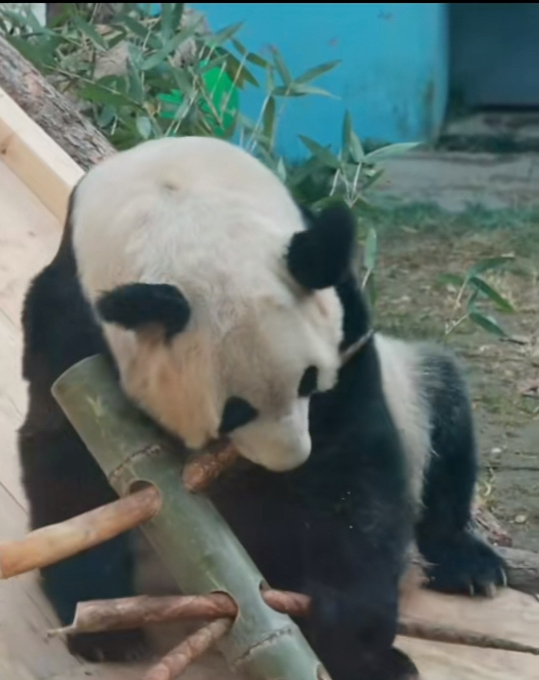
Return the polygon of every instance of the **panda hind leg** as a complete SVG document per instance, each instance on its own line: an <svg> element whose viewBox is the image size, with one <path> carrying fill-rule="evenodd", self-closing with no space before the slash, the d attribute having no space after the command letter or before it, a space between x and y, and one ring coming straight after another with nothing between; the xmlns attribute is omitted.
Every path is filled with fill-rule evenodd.
<svg viewBox="0 0 539 680"><path fill-rule="evenodd" d="M416 526L416 537L418 548L428 565L426 569L427 586L437 591L475 596L493 596L497 588L505 586L507 582L504 562L491 546L474 534L470 527L474 491L477 477L477 454L472 411L464 381L451 357L439 356L431 360L430 375L436 378L428 395L432 408L432 453L425 474L422 515Z"/></svg>

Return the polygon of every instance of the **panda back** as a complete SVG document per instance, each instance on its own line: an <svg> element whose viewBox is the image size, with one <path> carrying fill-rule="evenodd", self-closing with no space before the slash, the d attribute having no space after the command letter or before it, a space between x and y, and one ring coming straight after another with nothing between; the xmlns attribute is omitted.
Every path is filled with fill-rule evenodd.
<svg viewBox="0 0 539 680"><path fill-rule="evenodd" d="M419 504L422 492L424 474L430 452L430 418L428 396L424 389L423 363L416 344L377 333L374 337L381 368L383 388L384 394L392 417L401 437L406 457L411 497Z"/></svg>

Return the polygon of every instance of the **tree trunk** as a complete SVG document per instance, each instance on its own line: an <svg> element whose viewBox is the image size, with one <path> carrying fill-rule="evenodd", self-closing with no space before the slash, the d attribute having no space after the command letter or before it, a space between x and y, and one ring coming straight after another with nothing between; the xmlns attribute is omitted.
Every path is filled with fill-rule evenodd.
<svg viewBox="0 0 539 680"><path fill-rule="evenodd" d="M0 87L68 154L85 170L104 158L113 154L115 150L108 140L61 94L15 49L0 35Z"/></svg>

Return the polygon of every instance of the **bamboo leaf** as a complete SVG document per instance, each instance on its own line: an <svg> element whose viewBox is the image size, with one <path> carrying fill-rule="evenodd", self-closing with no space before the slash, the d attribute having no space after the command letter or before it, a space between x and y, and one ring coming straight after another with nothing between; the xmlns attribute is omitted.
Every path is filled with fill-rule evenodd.
<svg viewBox="0 0 539 680"><path fill-rule="evenodd" d="M208 37L207 44L214 47L217 47L222 45L233 38L233 36L243 27L243 22L239 22L239 23L229 26L215 33Z"/></svg>
<svg viewBox="0 0 539 680"><path fill-rule="evenodd" d="M437 277L438 282L443 285L453 285L459 287L463 286L465 284L466 280L464 276L457 274L445 273Z"/></svg>
<svg viewBox="0 0 539 680"><path fill-rule="evenodd" d="M143 61L140 68L145 71L159 66L168 56L176 51L179 47L182 44L194 34L198 26L197 22L195 22L167 41L162 48Z"/></svg>
<svg viewBox="0 0 539 680"><path fill-rule="evenodd" d="M114 92L103 88L98 85L88 83L78 90L78 95L85 100L100 104L107 104L113 106L123 106L131 104L130 100L124 95L118 92Z"/></svg>
<svg viewBox="0 0 539 680"><path fill-rule="evenodd" d="M116 115L116 111L114 107L109 105L105 105L101 110L98 116L98 123L102 128L106 127L112 123Z"/></svg>
<svg viewBox="0 0 539 680"><path fill-rule="evenodd" d="M514 257L511 255L506 255L508 256L503 256L485 259L478 262L469 270L468 275L469 278L493 269L499 269L509 262L513 261Z"/></svg>
<svg viewBox="0 0 539 680"><path fill-rule="evenodd" d="M105 40L90 23L86 22L79 14L75 14L73 18L74 24L93 44L101 50L107 50L108 46Z"/></svg>
<svg viewBox="0 0 539 680"><path fill-rule="evenodd" d="M246 81L257 87L261 87L256 79L246 67L246 66L239 61L235 56L229 53L227 61L227 70L228 74L234 83L235 83L240 87L242 87Z"/></svg>
<svg viewBox="0 0 539 680"><path fill-rule="evenodd" d="M161 25L164 37L168 39L177 32L180 26L185 4L183 3L161 3L161 13L160 17Z"/></svg>
<svg viewBox="0 0 539 680"><path fill-rule="evenodd" d="M419 145L416 141L409 143L397 143L388 145L371 152L365 155L364 160L369 163L373 164L396 156L405 153Z"/></svg>
<svg viewBox="0 0 539 680"><path fill-rule="evenodd" d="M507 334L499 324L495 318L489 315L486 315L474 309L470 311L469 315L473 322L488 332L499 337L507 337Z"/></svg>
<svg viewBox="0 0 539 680"><path fill-rule="evenodd" d="M280 157L277 166L277 174L281 181L285 184L287 177L286 167L282 157Z"/></svg>
<svg viewBox="0 0 539 680"><path fill-rule="evenodd" d="M472 285L476 287L479 291L485 295L501 310L507 312L515 312L514 308L511 303L494 289L486 282L482 279L476 276L472 276L469 280Z"/></svg>
<svg viewBox="0 0 539 680"><path fill-rule="evenodd" d="M138 115L136 121L136 126L139 133L144 140L149 139L152 133L153 127L151 121L148 116L142 115Z"/></svg>
<svg viewBox="0 0 539 680"><path fill-rule="evenodd" d="M333 153L313 140L303 135L299 135L299 138L312 154L321 160L325 165L336 169L340 169L340 161Z"/></svg>
<svg viewBox="0 0 539 680"><path fill-rule="evenodd" d="M117 17L111 24L116 30L123 31L128 30L135 36L139 38L144 42L147 41L149 47L153 49L159 49L162 45L162 41L143 24L127 14L122 14L121 17Z"/></svg>
<svg viewBox="0 0 539 680"><path fill-rule="evenodd" d="M292 84L292 78L290 73L280 53L276 47L272 47L271 50L273 57L275 66L282 80L284 85L288 87Z"/></svg>
<svg viewBox="0 0 539 680"><path fill-rule="evenodd" d="M306 71L300 76L295 79L295 83L307 83L324 74L335 68L339 63L340 65L340 60L335 60L337 61L327 62L315 67L311 68Z"/></svg>
<svg viewBox="0 0 539 680"><path fill-rule="evenodd" d="M263 133L268 140L273 140L275 131L275 125L276 103L274 97L270 96L267 101L264 111L263 118Z"/></svg>

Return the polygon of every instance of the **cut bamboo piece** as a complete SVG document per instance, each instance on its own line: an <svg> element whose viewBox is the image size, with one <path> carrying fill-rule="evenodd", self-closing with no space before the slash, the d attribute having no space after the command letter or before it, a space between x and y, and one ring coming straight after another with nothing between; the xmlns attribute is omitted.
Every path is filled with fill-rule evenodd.
<svg viewBox="0 0 539 680"><path fill-rule="evenodd" d="M159 512L161 505L160 495L157 489L148 487L119 500L60 523L41 528L31 532L23 540L7 542L0 545L0 579L7 579L26 572L53 564L82 551L100 544L150 519Z"/></svg>

